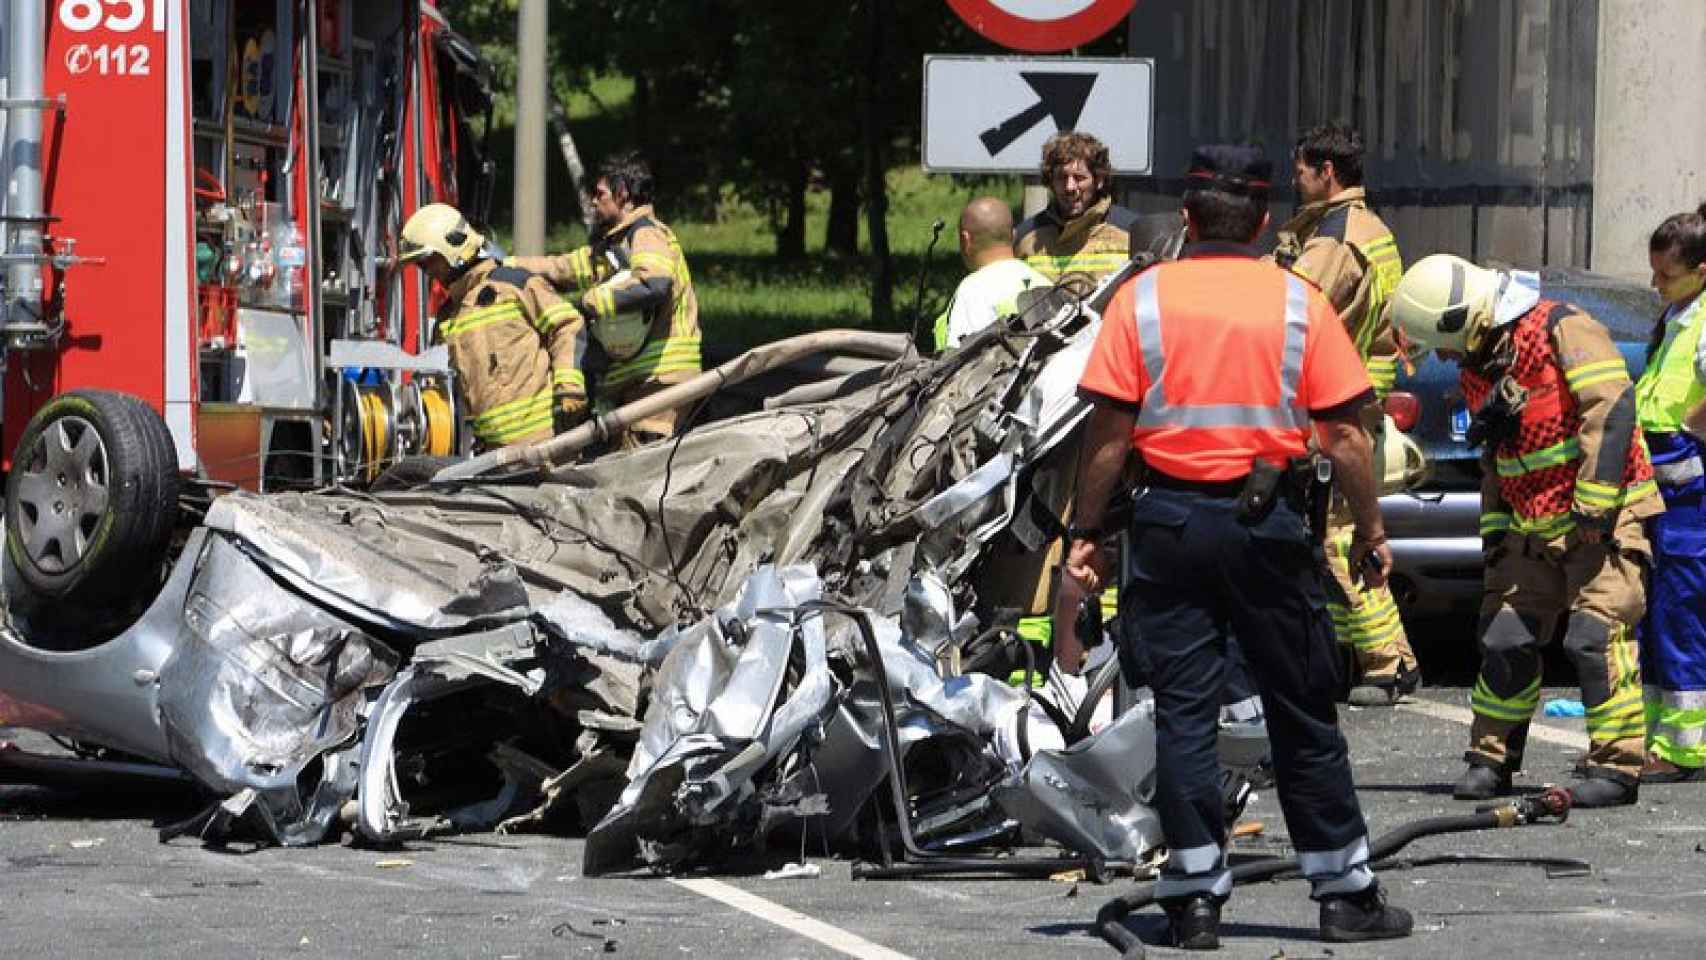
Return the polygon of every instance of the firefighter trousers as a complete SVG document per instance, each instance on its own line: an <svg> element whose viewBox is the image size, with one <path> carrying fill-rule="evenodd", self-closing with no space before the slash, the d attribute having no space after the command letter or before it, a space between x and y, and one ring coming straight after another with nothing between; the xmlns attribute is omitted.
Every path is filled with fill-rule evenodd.
<svg viewBox="0 0 1706 960"><path fill-rule="evenodd" d="M1645 608L1645 574L1651 551L1639 520L1620 521L1613 537L1596 544L1583 542L1578 531L1549 540L1512 533L1488 556L1480 618L1481 671L1471 696L1474 715L1467 761L1514 771L1521 767L1520 738L1538 703L1541 680L1541 649L1562 629L1562 643L1578 674L1590 743L1587 774L1634 781L1641 767L1645 732L1643 698L1635 631Z"/></svg>
<svg viewBox="0 0 1706 960"><path fill-rule="evenodd" d="M1155 803L1171 854L1155 893L1164 900L1202 893L1225 897L1232 887L1226 860L1227 831L1216 748L1217 724L1228 687L1229 641L1235 635L1264 706L1279 799L1302 872L1312 880L1314 897L1360 892L1374 881L1369 867L1367 831L1354 791L1346 743L1336 724L1334 700L1340 665L1325 604L1324 586L1301 512L1283 499L1258 523L1240 520L1236 499L1207 493L1153 488L1137 492L1131 523L1129 576L1122 589L1125 643L1140 637L1155 694L1158 750Z"/></svg>
<svg viewBox="0 0 1706 960"><path fill-rule="evenodd" d="M1418 666L1389 587L1366 588L1353 581L1348 558L1355 525L1346 501L1335 491L1329 513L1324 545L1328 569L1332 578L1328 593L1327 606L1338 642L1353 651L1357 667L1356 683L1384 686L1396 684L1401 670L1404 674L1416 673Z"/></svg>

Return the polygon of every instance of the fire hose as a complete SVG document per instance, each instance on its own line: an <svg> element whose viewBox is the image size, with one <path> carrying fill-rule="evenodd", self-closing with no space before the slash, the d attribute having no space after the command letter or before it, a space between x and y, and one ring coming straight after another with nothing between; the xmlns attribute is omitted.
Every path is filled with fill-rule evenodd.
<svg viewBox="0 0 1706 960"><path fill-rule="evenodd" d="M1473 814L1423 818L1400 826L1379 837L1371 847L1370 860L1376 863L1387 860L1410 843L1423 837L1513 827L1542 822L1562 822L1567 818L1571 803L1569 793L1561 788L1551 789L1482 808ZM1105 903L1096 916L1095 930L1108 944L1121 951L1123 960L1141 960L1145 955L1145 945L1123 921L1132 913L1155 902L1155 884L1151 882ZM1232 883L1236 885L1300 875L1296 858L1274 857L1241 864L1231 870ZM1578 867L1578 862L1552 859L1543 862Z"/></svg>
<svg viewBox="0 0 1706 960"><path fill-rule="evenodd" d="M898 360L910 352L911 342L902 335L838 329L804 334L754 348L709 371L603 414L550 439L512 444L446 467L431 479L435 483L472 480L492 472L531 467L547 467L565 462L574 454L592 444L612 437L639 420L698 401L726 386L738 383L817 353L840 351L887 360Z"/></svg>

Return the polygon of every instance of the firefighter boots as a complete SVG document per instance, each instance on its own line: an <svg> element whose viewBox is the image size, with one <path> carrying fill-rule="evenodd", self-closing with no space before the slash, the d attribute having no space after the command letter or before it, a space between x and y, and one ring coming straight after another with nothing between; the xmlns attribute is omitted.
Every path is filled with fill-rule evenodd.
<svg viewBox="0 0 1706 960"><path fill-rule="evenodd" d="M1320 926L1322 939L1329 942L1352 942L1406 937L1412 932L1413 920L1408 910L1388 905L1382 887L1377 883L1358 893L1321 899L1320 908Z"/></svg>
<svg viewBox="0 0 1706 960"><path fill-rule="evenodd" d="M1569 791L1574 808L1596 808L1634 804L1638 797L1638 784L1634 779L1618 775L1609 775L1605 772L1596 770L1590 772L1581 783L1571 787Z"/></svg>
<svg viewBox="0 0 1706 960"><path fill-rule="evenodd" d="M1460 800L1486 800L1496 796L1508 794L1512 791L1512 779L1508 768L1496 768L1482 763L1470 762L1466 770L1456 783L1453 790L1454 798Z"/></svg>

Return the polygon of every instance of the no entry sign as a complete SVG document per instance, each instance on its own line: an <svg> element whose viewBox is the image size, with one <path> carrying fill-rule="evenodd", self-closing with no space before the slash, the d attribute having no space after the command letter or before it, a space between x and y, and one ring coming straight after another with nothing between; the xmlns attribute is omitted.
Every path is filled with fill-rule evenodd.
<svg viewBox="0 0 1706 960"><path fill-rule="evenodd" d="M977 33L999 44L1014 49L1033 52L1057 52L1087 43L1106 33L1131 11L1137 0L948 0L950 7Z"/></svg>

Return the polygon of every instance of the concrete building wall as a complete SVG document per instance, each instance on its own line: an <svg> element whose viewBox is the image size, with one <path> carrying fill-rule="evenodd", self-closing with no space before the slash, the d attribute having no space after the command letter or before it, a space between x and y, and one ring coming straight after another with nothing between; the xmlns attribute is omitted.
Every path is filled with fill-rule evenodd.
<svg viewBox="0 0 1706 960"><path fill-rule="evenodd" d="M1692 209L1706 198L1706 4L1698 0L1601 0L1598 40L1599 87L1596 109L1592 263L1599 272L1636 277L1648 276L1647 239L1654 227L1670 214Z"/></svg>
<svg viewBox="0 0 1706 960"><path fill-rule="evenodd" d="M1128 21L1130 54L1156 60L1155 176L1124 184L1127 202L1142 209L1176 207L1190 150L1201 141L1250 140L1265 145L1278 166L1288 173L1290 147L1302 128L1336 119L1359 126L1369 146L1367 179L1375 204L1396 232L1407 261L1442 249L1478 259L1525 264L1592 265L1593 246L1596 45L1599 41L1599 0L1141 0ZM1277 192L1276 219L1289 210L1289 188ZM1706 18L1702 0L1672 0L1693 5Z"/></svg>

